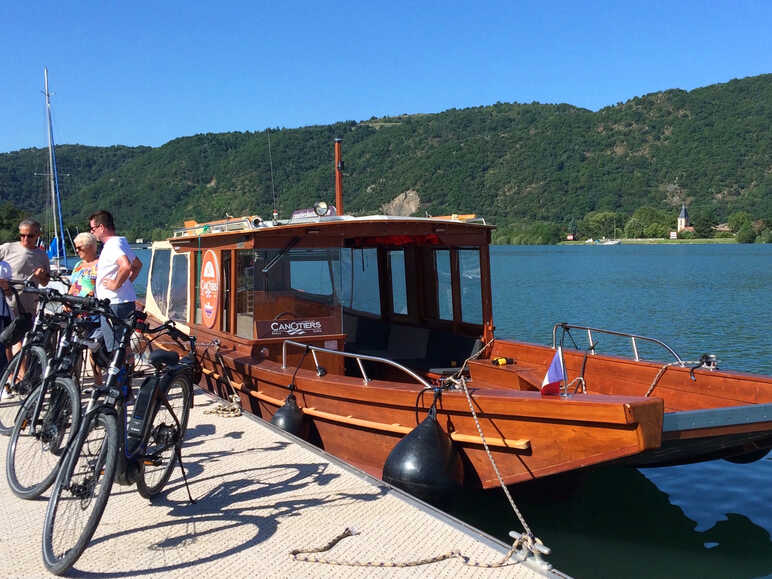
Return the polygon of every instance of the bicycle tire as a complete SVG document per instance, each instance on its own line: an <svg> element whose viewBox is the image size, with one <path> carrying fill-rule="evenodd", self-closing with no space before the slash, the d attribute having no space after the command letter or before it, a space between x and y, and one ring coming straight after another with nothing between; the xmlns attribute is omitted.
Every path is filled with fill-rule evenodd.
<svg viewBox="0 0 772 579"><path fill-rule="evenodd" d="M20 407L29 394L41 383L48 361L48 357L44 349L38 346L29 346L17 353L12 359L0 377L0 434L6 436L11 434ZM30 360L24 365L25 371L23 377L14 376L22 360Z"/></svg>
<svg viewBox="0 0 772 579"><path fill-rule="evenodd" d="M181 447L184 437L192 401L192 382L188 373L181 373L173 378L166 391L165 395L155 402L155 407L151 414L151 424L145 454L151 456L158 452L158 464L147 464L147 461L140 461L137 482L138 493L145 498L150 498L160 493L166 484L177 462L177 449ZM179 430L166 405L165 400L173 410L179 423ZM169 437L173 437L174 445L159 451L169 441Z"/></svg>
<svg viewBox="0 0 772 579"><path fill-rule="evenodd" d="M77 437L66 453L47 506L44 523L42 549L44 564L49 571L57 575L65 574L77 561L88 545L100 521L109 497L116 471L119 448L117 421L115 415L99 412L82 423Z"/></svg>
<svg viewBox="0 0 772 579"><path fill-rule="evenodd" d="M48 489L55 480L61 456L78 430L81 410L79 389L70 378L57 377L50 388L40 387L27 397L20 410L12 431L7 451L6 473L9 486L15 495L24 499L32 499L39 496ZM33 432L31 418L42 392L44 396L41 406L38 423Z"/></svg>

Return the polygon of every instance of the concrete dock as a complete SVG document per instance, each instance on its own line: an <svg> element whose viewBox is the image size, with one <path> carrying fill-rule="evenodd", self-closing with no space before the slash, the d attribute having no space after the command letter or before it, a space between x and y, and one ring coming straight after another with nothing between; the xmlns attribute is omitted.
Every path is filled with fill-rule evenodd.
<svg viewBox="0 0 772 579"><path fill-rule="evenodd" d="M530 561L520 563L513 559L504 567L488 568L469 566L459 556L417 566L379 567L441 557L453 551L482 564L500 563L510 547L382 483L312 447L250 416L227 417L209 413L218 402L197 390L183 450L183 458L195 504L190 504L177 467L164 493L150 501L143 499L133 487L114 486L102 520L89 546L70 574L77 577L198 577L213 578L266 577L541 577L545 573ZM1 437L0 452L0 577L49 577L42 563L41 534L48 493L37 501L21 501L10 492L5 479L6 437ZM357 534L342 539L329 549L308 555L344 565L293 560L290 551L320 549L351 527ZM551 571L547 575L563 577L559 572ZM349 565L358 562L368 566Z"/></svg>

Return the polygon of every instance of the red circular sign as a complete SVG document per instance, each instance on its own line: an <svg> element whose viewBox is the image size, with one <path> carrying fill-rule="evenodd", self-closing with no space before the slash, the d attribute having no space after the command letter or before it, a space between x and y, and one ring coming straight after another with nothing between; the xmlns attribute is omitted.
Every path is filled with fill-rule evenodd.
<svg viewBox="0 0 772 579"><path fill-rule="evenodd" d="M209 328L213 328L216 322L219 302L220 282L220 271L216 253L212 250L207 250L202 261L199 285L200 289L200 299L202 314L202 323Z"/></svg>

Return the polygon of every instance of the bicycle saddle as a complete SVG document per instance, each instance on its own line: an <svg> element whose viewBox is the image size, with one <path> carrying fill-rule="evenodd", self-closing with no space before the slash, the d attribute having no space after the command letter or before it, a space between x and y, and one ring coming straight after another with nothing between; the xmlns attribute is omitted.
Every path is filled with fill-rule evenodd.
<svg viewBox="0 0 772 579"><path fill-rule="evenodd" d="M156 349L151 352L149 356L149 361L152 366L159 370L163 368L166 365L173 365L179 363L179 356L177 352L160 349Z"/></svg>

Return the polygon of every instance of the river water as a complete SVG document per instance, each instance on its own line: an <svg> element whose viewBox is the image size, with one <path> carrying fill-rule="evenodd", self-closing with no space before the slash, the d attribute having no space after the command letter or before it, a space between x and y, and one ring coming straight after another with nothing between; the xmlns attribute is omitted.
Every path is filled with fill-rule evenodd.
<svg viewBox="0 0 772 579"><path fill-rule="evenodd" d="M553 323L564 322L629 332L657 338L671 346L684 360L696 360L703 352L716 354L721 368L772 375L772 313L772 245L623 245L619 246L499 246L492 249L494 314L496 335L551 345ZM512 495L535 535L554 551L549 560L559 569L577 577L756 577L772 575L772 455L754 463L739 466L722 460L686 466L645 469L604 467L511 487ZM475 493L449 509L454 515L504 540L508 540L508 531L521 529L501 490ZM630 354L630 346L599 336L598 350Z"/></svg>
<svg viewBox="0 0 772 579"><path fill-rule="evenodd" d="M553 323L564 322L629 332L657 338L671 346L684 360L694 360L704 353L716 354L721 368L772 375L772 313L772 245L622 245L618 246L496 246L492 248L494 316L497 336L551 345ZM554 551L549 559L558 569L577 577L670 577L689 578L762 577L772 574L772 455L746 466L720 461L685 466L650 469L603 467L511 487L512 495L535 535ZM508 542L508 530L522 530L500 489L469 494L447 510L459 518ZM630 345L599 336L598 350L629 355ZM137 251L146 266L136 288L144 288L149 251ZM661 352L654 359L669 361Z"/></svg>

